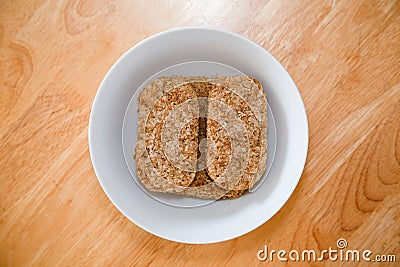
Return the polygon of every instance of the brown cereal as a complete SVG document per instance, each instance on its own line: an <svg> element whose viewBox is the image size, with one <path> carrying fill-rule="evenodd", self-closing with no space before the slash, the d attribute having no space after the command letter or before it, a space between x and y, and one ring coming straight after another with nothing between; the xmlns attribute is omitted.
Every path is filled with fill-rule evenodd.
<svg viewBox="0 0 400 267"><path fill-rule="evenodd" d="M267 121L266 97L260 83L254 79L246 76L229 76L217 78L197 77L170 76L159 78L149 84L140 94L138 103L139 107L138 138L134 156L139 180L151 191L176 193L188 196L213 199L231 199L238 198L260 178L266 167L267 143L266 133ZM224 121L217 121L212 118L219 110L209 103L209 98L218 101L231 109L242 128L235 128L232 137L227 130ZM233 165L234 166L245 165L241 174L225 181L218 177L224 173ZM232 141L239 141L244 146L248 146L247 155L233 156ZM206 138L213 142L215 154L210 153L210 148L206 151L200 151L200 143ZM241 139L236 138L236 132L242 131L246 132L247 144ZM173 128L180 122L178 131L174 134ZM188 102L197 104L187 107L183 106ZM178 112L173 112L180 107L184 107ZM209 165L205 168L205 157ZM218 114L220 119L225 117ZM180 161L186 163L181 166ZM177 138L177 142L172 141Z"/></svg>

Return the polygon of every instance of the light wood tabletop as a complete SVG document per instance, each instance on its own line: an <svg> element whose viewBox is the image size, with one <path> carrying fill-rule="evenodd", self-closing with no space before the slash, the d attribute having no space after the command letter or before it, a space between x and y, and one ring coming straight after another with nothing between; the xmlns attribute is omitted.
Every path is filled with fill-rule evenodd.
<svg viewBox="0 0 400 267"><path fill-rule="evenodd" d="M400 1L353 1L331 0L324 1L254 0L237 1L223 0L208 1L72 0L34 0L28 1L1 0L0 5L0 242L0 266L129 265L139 266L180 265L260 265L271 266L271 261L260 262L256 255L265 245L274 250L314 250L318 252L329 247L336 248L338 238L345 238L350 249L371 250L376 255L396 255L397 263L368 262L377 266L400 266ZM273 218L255 230L239 238L211 245L186 245L165 240L146 232L125 218L113 205L102 190L93 170L89 154L87 134L91 106L99 85L111 65L129 48L151 35L170 28L195 25L211 26L236 32L260 44L281 62L293 78L304 100L309 122L309 150L306 165L298 186L289 200ZM298 265L333 265L346 263L327 259L322 262L302 262ZM274 259L273 265L294 265Z"/></svg>

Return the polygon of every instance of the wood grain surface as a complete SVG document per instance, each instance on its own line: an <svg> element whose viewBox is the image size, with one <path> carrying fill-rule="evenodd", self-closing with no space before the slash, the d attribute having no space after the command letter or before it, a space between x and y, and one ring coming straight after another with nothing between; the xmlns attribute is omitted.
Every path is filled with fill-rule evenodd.
<svg viewBox="0 0 400 267"><path fill-rule="evenodd" d="M376 254L392 254L397 256L397 263L372 263L377 266L400 266L400 1L361 1L217 0L213 1L67 0L1 0L0 5L0 260L0 266L17 266L130 265L134 266L233 265L294 265L294 263L260 262L256 253L266 245L276 250L313 249L317 251L336 246L337 238L345 238L352 249L370 249ZM87 136L90 108L100 82L111 65L128 49L140 41L158 32L174 27L192 25L212 26L234 31L255 41L273 54L291 74L301 93L308 113L310 140L306 167L295 192L283 208L270 220L249 234L226 242L208 245L188 245L171 242L149 234L132 223L113 206L99 185L91 165ZM299 266L339 265L344 263L326 261L322 263L301 262Z"/></svg>

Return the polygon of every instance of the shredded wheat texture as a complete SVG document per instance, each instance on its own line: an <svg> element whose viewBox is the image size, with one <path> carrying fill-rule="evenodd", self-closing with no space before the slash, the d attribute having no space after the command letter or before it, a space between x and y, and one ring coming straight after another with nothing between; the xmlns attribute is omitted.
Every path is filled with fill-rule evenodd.
<svg viewBox="0 0 400 267"><path fill-rule="evenodd" d="M140 94L138 102L139 106L138 135L134 158L136 162L137 174L139 179L148 190L157 192L174 193L189 196L208 199L233 199L241 196L260 179L266 168L267 144L267 109L266 96L260 82L248 76L200 77L169 76L159 78L147 85Z"/></svg>

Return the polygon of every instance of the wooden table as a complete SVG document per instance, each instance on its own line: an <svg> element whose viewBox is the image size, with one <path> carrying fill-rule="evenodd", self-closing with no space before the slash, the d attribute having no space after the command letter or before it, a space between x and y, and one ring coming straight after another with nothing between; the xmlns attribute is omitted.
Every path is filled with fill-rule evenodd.
<svg viewBox="0 0 400 267"><path fill-rule="evenodd" d="M299 250L336 248L338 238L347 239L349 249L371 250L376 254L393 254L397 256L397 267L400 260L400 1L287 1L275 0L231 1L227 0L205 1L76 0L64 1L37 0L23 1L3 0L0 4L0 83L0 266L107 265L242 265L270 265L257 259L257 252L266 245L271 249ZM147 37L170 28L190 25L206 25L234 31L254 40L274 55L292 75L302 95L308 113L310 141L306 167L295 192L283 208L269 221L251 233L227 242L209 245L185 245L164 240L142 230L117 211L100 187L92 168L89 156L87 136L89 113L97 88L108 69L127 49Z"/></svg>

